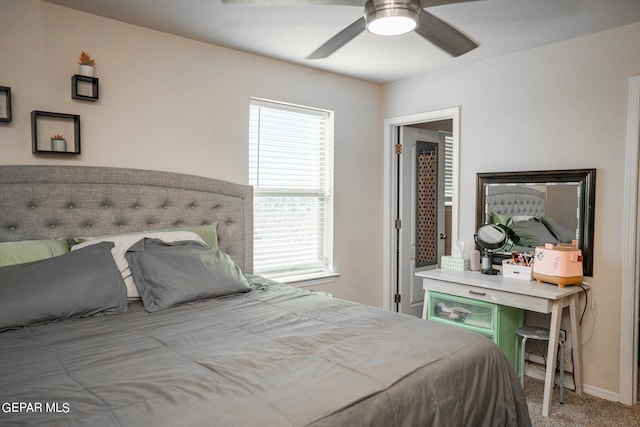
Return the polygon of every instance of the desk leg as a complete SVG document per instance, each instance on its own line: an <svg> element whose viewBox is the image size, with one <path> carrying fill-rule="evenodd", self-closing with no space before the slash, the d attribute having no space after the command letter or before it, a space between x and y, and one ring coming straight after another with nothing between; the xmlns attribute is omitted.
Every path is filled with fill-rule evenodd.
<svg viewBox="0 0 640 427"><path fill-rule="evenodd" d="M428 311L428 291L425 290L424 295L423 304L422 319L426 320L427 319Z"/></svg>
<svg viewBox="0 0 640 427"><path fill-rule="evenodd" d="M581 333L580 326L577 319L578 314L577 312L578 308L579 294L577 293L570 296L569 304L570 314L570 321L572 340L571 339L573 356L573 373L575 385L575 390L578 395L582 394L581 363Z"/></svg>
<svg viewBox="0 0 640 427"><path fill-rule="evenodd" d="M552 306L550 326L549 331L550 329L548 348L546 366L543 406L543 416L547 417L550 412L551 399L554 385L557 354L559 338L559 334L563 304L563 300L557 300L552 302Z"/></svg>

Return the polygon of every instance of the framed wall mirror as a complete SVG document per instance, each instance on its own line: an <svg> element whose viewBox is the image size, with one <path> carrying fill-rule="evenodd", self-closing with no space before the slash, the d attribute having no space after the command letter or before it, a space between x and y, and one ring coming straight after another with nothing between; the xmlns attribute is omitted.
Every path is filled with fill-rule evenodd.
<svg viewBox="0 0 640 427"><path fill-rule="evenodd" d="M584 276L593 276L593 247L596 169L578 169L573 170L482 173L477 173L477 190L476 229L485 224L502 224L510 228L520 239L516 246L505 248L504 252L495 254L494 259L498 261L510 256L512 251L525 252L533 252L536 246L540 246L546 243L563 244L576 244L582 251Z"/></svg>

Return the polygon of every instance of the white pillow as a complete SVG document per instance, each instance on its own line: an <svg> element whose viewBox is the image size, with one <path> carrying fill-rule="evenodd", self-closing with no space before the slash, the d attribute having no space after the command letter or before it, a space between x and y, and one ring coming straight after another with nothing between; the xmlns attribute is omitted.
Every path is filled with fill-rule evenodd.
<svg viewBox="0 0 640 427"><path fill-rule="evenodd" d="M133 244L146 237L159 239L167 243L178 241L193 240L206 244L199 235L193 232L185 231L166 231L164 232L148 232L89 238L84 242L71 246L72 251L91 245L106 241L113 242L114 246L111 250L113 257L124 280L127 290L127 295L128 299L141 298L135 284L128 264L125 258L125 253Z"/></svg>
<svg viewBox="0 0 640 427"><path fill-rule="evenodd" d="M515 215L511 217L511 218L508 222L507 226L508 226L513 223L525 221L528 221L532 219L537 219L537 217L536 216L528 215Z"/></svg>

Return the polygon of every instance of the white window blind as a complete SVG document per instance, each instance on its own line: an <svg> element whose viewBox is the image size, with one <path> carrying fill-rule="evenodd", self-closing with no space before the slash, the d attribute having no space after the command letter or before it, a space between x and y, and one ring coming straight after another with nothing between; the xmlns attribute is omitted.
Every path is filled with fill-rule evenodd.
<svg viewBox="0 0 640 427"><path fill-rule="evenodd" d="M332 201L332 116L330 112L254 99L250 104L249 181L254 187L254 271L265 276L281 278L331 271Z"/></svg>
<svg viewBox="0 0 640 427"><path fill-rule="evenodd" d="M453 201L453 158L454 154L453 143L453 139L452 134L448 133L445 136L445 188L444 192L445 198L445 204L451 204Z"/></svg>

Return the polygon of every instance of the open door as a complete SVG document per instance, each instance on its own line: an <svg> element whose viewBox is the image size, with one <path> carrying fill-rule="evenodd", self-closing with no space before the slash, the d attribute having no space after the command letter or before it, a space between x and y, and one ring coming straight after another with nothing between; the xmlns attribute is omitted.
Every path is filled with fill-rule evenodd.
<svg viewBox="0 0 640 427"><path fill-rule="evenodd" d="M445 249L445 199L444 195L445 167L445 136L440 132L405 126L399 128L398 140L400 144L395 148L398 159L398 215L396 223L398 238L398 280L396 292L396 310L402 313L418 316L422 315L424 295L421 279L416 278L415 273L421 271L437 268Z"/></svg>

